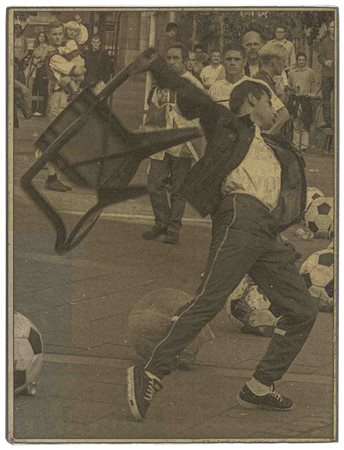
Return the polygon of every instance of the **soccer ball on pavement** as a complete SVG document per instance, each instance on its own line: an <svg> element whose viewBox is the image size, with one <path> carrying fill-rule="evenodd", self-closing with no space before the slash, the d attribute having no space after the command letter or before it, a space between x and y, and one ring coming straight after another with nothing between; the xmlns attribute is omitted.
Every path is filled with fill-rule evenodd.
<svg viewBox="0 0 344 450"><path fill-rule="evenodd" d="M277 321L277 319L270 310L271 302L262 294L257 285L251 285L240 299L233 300L228 304L226 309L232 322L242 331L248 333L257 335L270 336L272 335L273 329Z"/></svg>
<svg viewBox="0 0 344 450"><path fill-rule="evenodd" d="M307 187L306 202L306 206L305 210L306 212L312 202L317 199L321 197L324 197L324 195L318 188L314 187Z"/></svg>
<svg viewBox="0 0 344 450"><path fill-rule="evenodd" d="M136 303L129 316L128 323L128 328L129 338L134 347L137 354L145 360L149 358L156 345L166 336L169 330L183 309L188 307L193 297L184 291L170 288L164 288L152 291L145 295ZM211 340L214 336L207 325L199 334L178 356L176 362L176 366L181 369L189 369L193 363L199 350L204 342Z"/></svg>
<svg viewBox="0 0 344 450"><path fill-rule="evenodd" d="M315 252L307 258L300 268L300 272L307 286L308 290L311 295L317 302L319 310L328 312L333 310L334 300L334 254L333 249L328 248L326 249Z"/></svg>
<svg viewBox="0 0 344 450"><path fill-rule="evenodd" d="M305 218L307 226L314 234L317 237L323 237L328 238L330 230L332 226L333 222L333 197L319 197L311 203L305 214Z"/></svg>
<svg viewBox="0 0 344 450"><path fill-rule="evenodd" d="M26 393L32 395L36 394L36 382L42 366L43 358L43 345L41 335L37 328L29 319L19 312L14 312L14 387L15 393Z"/></svg>

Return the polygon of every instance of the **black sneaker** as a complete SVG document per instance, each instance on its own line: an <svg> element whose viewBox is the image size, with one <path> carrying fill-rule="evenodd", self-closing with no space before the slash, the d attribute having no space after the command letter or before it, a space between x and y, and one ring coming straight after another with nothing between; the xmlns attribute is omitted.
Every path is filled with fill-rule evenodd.
<svg viewBox="0 0 344 450"><path fill-rule="evenodd" d="M166 227L153 226L153 227L151 230L147 231L142 234L142 238L148 240L152 240L156 239L162 235L166 234L167 229L166 228Z"/></svg>
<svg viewBox="0 0 344 450"><path fill-rule="evenodd" d="M71 190L72 188L64 184L56 177L49 178L48 176L48 178L45 182L45 189L48 190L60 192L66 192Z"/></svg>
<svg viewBox="0 0 344 450"><path fill-rule="evenodd" d="M164 243L175 245L179 243L179 234L176 232L171 231L167 231L166 235L164 239Z"/></svg>
<svg viewBox="0 0 344 450"><path fill-rule="evenodd" d="M156 379L150 378L146 373L143 366L132 366L127 371L127 394L130 411L133 417L138 420L143 420L145 417L155 392L157 392L162 389L162 384Z"/></svg>
<svg viewBox="0 0 344 450"><path fill-rule="evenodd" d="M291 409L293 404L292 400L276 392L273 384L271 392L265 395L261 396L254 394L246 384L239 393L238 401L240 405L246 408L258 408L272 410L286 411Z"/></svg>

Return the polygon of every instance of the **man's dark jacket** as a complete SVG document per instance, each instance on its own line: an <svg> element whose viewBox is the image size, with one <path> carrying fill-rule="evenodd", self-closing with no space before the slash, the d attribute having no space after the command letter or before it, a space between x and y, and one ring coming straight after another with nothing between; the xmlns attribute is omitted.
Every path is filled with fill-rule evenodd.
<svg viewBox="0 0 344 450"><path fill-rule="evenodd" d="M181 112L188 120L199 118L207 140L207 146L205 154L193 167L186 178L181 188L180 192L203 217L209 214L222 199L221 188L221 183L245 158L255 134L254 124L248 125L246 121L241 121L232 112L222 105L215 103L206 95L186 80L172 72L165 61L159 57L151 63L150 68L160 87L164 87L175 90L177 94L177 102ZM291 144L280 137L264 136L264 140L274 152L281 165L281 190L278 204L272 213L275 217L279 226L278 231L282 231L292 224L302 219L304 211L306 198L306 185L303 161Z"/></svg>

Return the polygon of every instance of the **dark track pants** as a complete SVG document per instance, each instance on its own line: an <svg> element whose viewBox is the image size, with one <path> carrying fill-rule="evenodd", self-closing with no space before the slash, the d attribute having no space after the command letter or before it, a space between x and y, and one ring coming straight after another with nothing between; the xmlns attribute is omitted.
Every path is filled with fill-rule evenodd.
<svg viewBox="0 0 344 450"><path fill-rule="evenodd" d="M255 370L254 377L261 382L268 385L281 378L301 349L313 326L317 315L316 303L311 298L304 283L297 270L292 252L277 240L274 220L265 206L251 196L237 194L226 198L221 204L213 217L212 239L204 282L199 294L181 311L177 311L178 319L174 322L165 338L157 345L145 367L148 371L161 378L173 372L176 357L182 350L224 306L229 295L248 272L272 304L272 312L280 318L265 354Z"/></svg>
<svg viewBox="0 0 344 450"><path fill-rule="evenodd" d="M177 192L184 181L191 167L192 162L192 158L175 157L165 152L164 160L159 160L151 159L151 164L148 177L148 182L147 187L151 202L155 218L155 224L159 227L165 227L170 231L179 232L182 225L182 219L185 208L185 199ZM171 188L170 205L168 200L168 196L165 185L165 179L170 176L171 178Z"/></svg>
<svg viewBox="0 0 344 450"><path fill-rule="evenodd" d="M324 121L328 123L332 123L332 117L331 98L331 94L334 88L334 77L322 77L321 81L322 101L323 115Z"/></svg>

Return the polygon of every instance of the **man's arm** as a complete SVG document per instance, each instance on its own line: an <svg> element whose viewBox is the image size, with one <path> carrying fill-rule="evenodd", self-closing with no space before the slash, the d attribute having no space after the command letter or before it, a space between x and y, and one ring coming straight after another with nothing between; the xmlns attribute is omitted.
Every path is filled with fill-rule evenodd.
<svg viewBox="0 0 344 450"><path fill-rule="evenodd" d="M170 69L165 61L160 56L151 63L150 68L160 87L177 91L177 102L180 110L185 117L189 120L199 118L203 121L216 121L218 117L218 106L211 100L209 96L204 93L187 80L178 76Z"/></svg>
<svg viewBox="0 0 344 450"><path fill-rule="evenodd" d="M72 63L68 61L61 55L53 55L50 59L49 63L50 69L59 73L63 76L70 76L74 75L77 76L85 74L86 70L85 67L77 66Z"/></svg>
<svg viewBox="0 0 344 450"><path fill-rule="evenodd" d="M296 66L296 54L295 47L293 42L291 42L290 60L290 68L292 68Z"/></svg>

